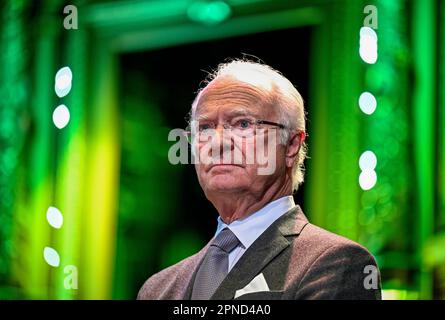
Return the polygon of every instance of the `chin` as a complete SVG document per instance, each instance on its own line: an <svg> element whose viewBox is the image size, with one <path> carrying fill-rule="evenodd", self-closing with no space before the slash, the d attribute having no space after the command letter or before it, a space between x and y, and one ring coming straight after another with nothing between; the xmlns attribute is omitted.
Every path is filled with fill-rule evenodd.
<svg viewBox="0 0 445 320"><path fill-rule="evenodd" d="M220 175L211 178L207 185L207 189L212 191L227 192L235 192L246 187L240 180L235 177L227 177Z"/></svg>

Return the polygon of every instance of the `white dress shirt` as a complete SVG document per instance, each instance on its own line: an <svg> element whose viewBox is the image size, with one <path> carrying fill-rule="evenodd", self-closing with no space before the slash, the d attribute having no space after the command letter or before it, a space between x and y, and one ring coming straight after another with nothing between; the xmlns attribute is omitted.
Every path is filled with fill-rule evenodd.
<svg viewBox="0 0 445 320"><path fill-rule="evenodd" d="M218 224L215 236L227 226L237 237L241 244L232 251L229 255L228 271L230 271L232 268L244 253L261 234L274 222L284 214L296 206L292 196L286 196L269 203L259 210L242 220L234 221L228 225L224 223L220 217L218 217Z"/></svg>

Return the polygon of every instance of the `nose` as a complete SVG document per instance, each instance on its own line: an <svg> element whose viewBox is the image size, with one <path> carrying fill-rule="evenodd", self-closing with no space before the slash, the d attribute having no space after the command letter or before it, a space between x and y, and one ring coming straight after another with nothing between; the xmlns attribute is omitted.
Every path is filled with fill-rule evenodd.
<svg viewBox="0 0 445 320"><path fill-rule="evenodd" d="M215 129L217 132L219 127L220 129L220 126L223 130L226 129L226 130L231 128L230 127L227 123L219 123L217 124L216 125Z"/></svg>
<svg viewBox="0 0 445 320"><path fill-rule="evenodd" d="M234 147L231 135L229 131L229 127L227 124L223 123L224 124L217 124L215 128L215 137L212 141L213 146L211 147L215 150L219 149L220 155L222 156L225 152L232 151Z"/></svg>
<svg viewBox="0 0 445 320"><path fill-rule="evenodd" d="M218 135L218 141L222 139L221 138L225 139L230 137L229 130L230 130L230 126L228 124L224 123L220 124L221 123L218 123L215 128L215 134Z"/></svg>

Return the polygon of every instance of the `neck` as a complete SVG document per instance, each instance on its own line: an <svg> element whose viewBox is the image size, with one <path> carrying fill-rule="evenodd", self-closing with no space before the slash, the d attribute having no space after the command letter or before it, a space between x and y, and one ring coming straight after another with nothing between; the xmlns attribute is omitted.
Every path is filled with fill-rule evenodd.
<svg viewBox="0 0 445 320"><path fill-rule="evenodd" d="M272 185L265 191L256 193L249 191L228 193L230 192L220 193L216 193L211 195L207 195L207 197L215 207L224 223L229 224L234 221L238 220L242 220L259 210L269 203L282 197L292 195L292 184L288 181L282 185Z"/></svg>

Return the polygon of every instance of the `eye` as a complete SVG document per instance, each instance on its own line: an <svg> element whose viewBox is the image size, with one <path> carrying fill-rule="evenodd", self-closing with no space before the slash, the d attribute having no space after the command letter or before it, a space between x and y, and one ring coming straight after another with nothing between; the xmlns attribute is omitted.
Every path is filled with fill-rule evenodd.
<svg viewBox="0 0 445 320"><path fill-rule="evenodd" d="M253 121L249 119L240 119L236 121L234 127L238 129L243 129L243 130L252 128L253 122Z"/></svg>
<svg viewBox="0 0 445 320"><path fill-rule="evenodd" d="M203 123L205 124L200 124L198 128L199 132L204 132L213 128L212 127L210 124Z"/></svg>

